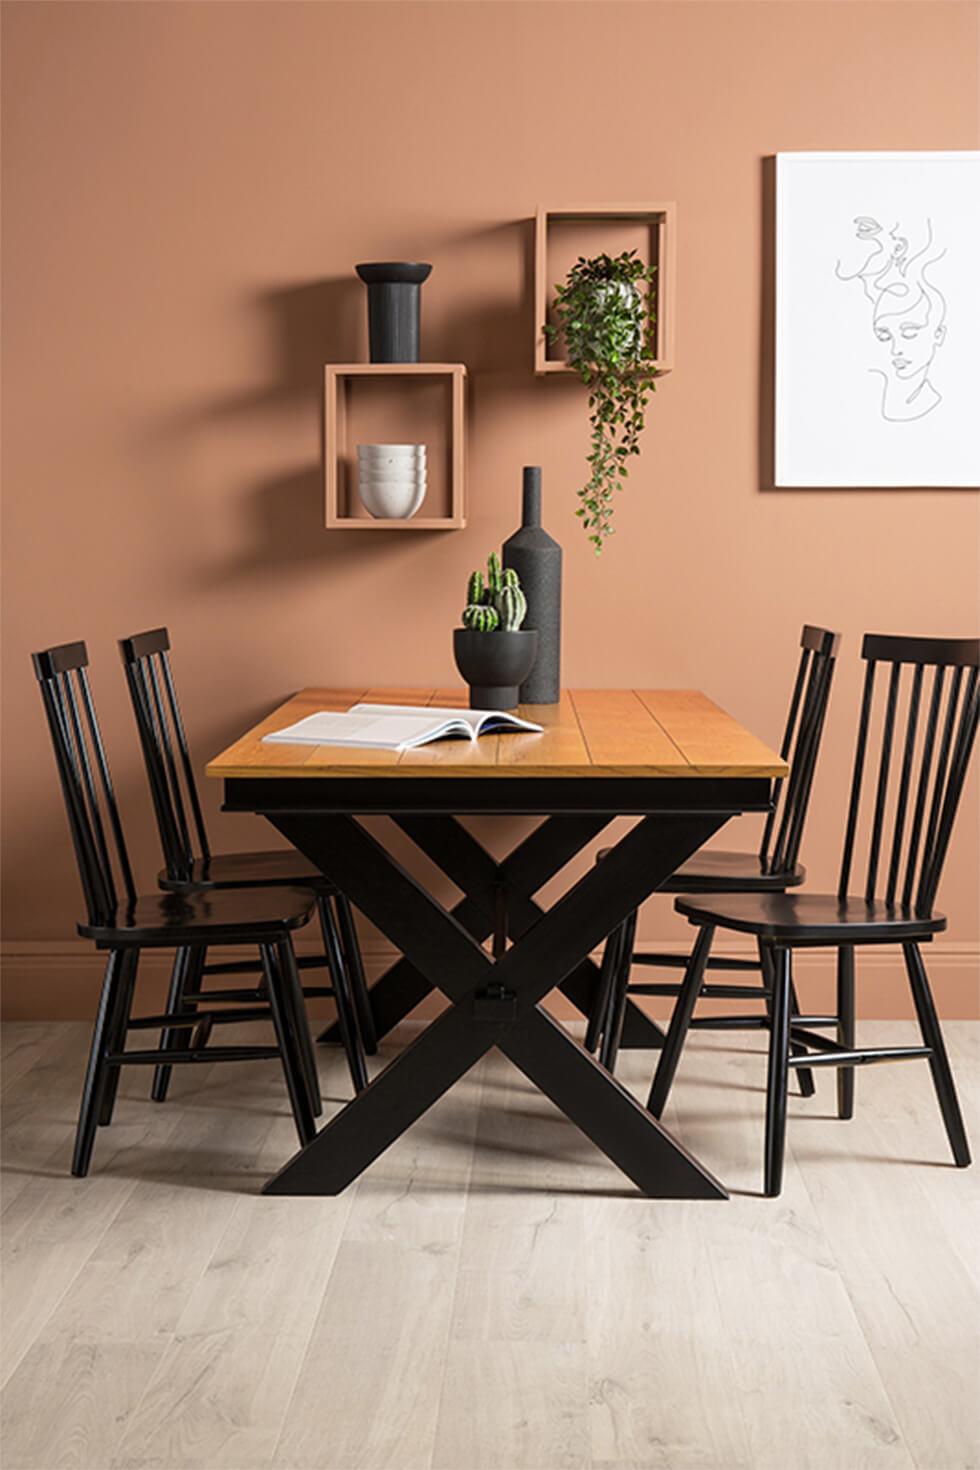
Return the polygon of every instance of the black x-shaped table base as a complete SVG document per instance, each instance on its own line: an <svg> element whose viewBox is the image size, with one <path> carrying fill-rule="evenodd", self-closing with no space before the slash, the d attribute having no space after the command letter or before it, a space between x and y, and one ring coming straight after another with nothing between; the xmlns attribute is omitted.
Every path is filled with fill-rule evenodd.
<svg viewBox="0 0 980 1470"><path fill-rule="evenodd" d="M439 814L395 816L394 820L466 895L452 910L452 915L479 943L502 932L512 939L519 939L544 912L532 897L608 824L610 816L589 814L553 817L538 827L498 864L454 817ZM372 1012L377 1036L386 1035L434 989L431 981L404 956L383 972L371 989ZM557 987L584 1016L591 1016L599 984L599 968L588 955ZM631 1000L627 1005L621 1047L660 1050L665 1033ZM333 1022L318 1039L323 1043L340 1044L338 1026Z"/></svg>
<svg viewBox="0 0 980 1470"><path fill-rule="evenodd" d="M586 1010L596 977L589 954L719 828L739 811L768 809L770 784L764 781L588 782L578 810L569 810L568 785L455 781L353 782L246 779L226 783L226 809L260 811L390 939L404 957L372 991L380 1030L387 1030L433 988L444 993L451 1005L267 1183L266 1194L338 1194L352 1181L495 1045L650 1198L724 1199L722 1187L540 1004L557 985ZM466 896L452 913L434 899L355 818L353 813L386 812L461 886ZM640 814L642 820L546 912L530 896L620 813ZM538 813L555 812L500 864L458 823L453 812ZM493 957L480 942L491 932L499 938ZM631 1025L643 1026L638 1011Z"/></svg>

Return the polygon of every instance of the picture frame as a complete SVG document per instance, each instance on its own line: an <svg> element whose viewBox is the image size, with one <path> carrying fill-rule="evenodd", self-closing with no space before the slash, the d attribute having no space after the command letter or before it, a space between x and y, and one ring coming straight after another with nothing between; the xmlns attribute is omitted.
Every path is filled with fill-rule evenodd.
<svg viewBox="0 0 980 1470"><path fill-rule="evenodd" d="M980 487L979 374L976 345L980 340L980 151L941 152L809 152L776 154L775 446L774 483L777 488Z"/></svg>

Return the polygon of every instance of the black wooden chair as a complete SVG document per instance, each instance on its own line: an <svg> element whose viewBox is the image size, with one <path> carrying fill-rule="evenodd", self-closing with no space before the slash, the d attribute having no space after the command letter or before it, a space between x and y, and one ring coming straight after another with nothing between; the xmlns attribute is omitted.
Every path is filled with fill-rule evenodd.
<svg viewBox="0 0 980 1470"><path fill-rule="evenodd" d="M315 1075L315 1058L301 997L290 934L310 918L314 902L312 890L290 887L184 894L137 895L107 760L86 671L89 660L84 642L53 647L33 655L34 670L40 685L88 915L77 931L109 953L87 1065L71 1171L79 1177L88 1173L98 1125L111 1123L121 1066L276 1059L281 1061L300 1142L306 1143L315 1135L312 1070ZM134 1018L131 1013L140 955L146 948L175 948L178 954L193 954L213 945L256 945L264 972L266 1002L257 1013L193 1010L169 1005L165 1014ZM277 1044L262 1046L208 1046L214 1025L271 1017ZM126 1049L127 1032L162 1028L176 1041L166 1049ZM121 899L116 886L117 875L124 891Z"/></svg>
<svg viewBox="0 0 980 1470"><path fill-rule="evenodd" d="M706 851L695 854L662 887L659 892L713 894L782 892L803 882L806 874L799 855L840 639L838 634L806 624L800 635L801 651L780 750L781 757L791 764L788 780L775 783L774 805L767 818L758 851ZM686 985L692 969L736 972L762 971L762 985L712 984L702 985L697 994L709 998L762 1000L767 1010L756 1015L688 1017L687 1024L708 1029L751 1029L768 1027L771 985L765 948L759 945L759 958L711 956L711 935L699 941L690 955L633 951L637 919L635 912L611 935L604 950L599 989L587 1031L586 1046L590 1051L600 1045L599 1058L610 1071L616 1065L628 995L681 996L690 992ZM630 983L632 966L686 969L684 983ZM803 1069L797 1076L803 1095L813 1095L813 1077ZM657 1080L668 1087L673 1073L661 1059Z"/></svg>
<svg viewBox="0 0 980 1470"><path fill-rule="evenodd" d="M377 1040L350 903L307 859L292 849L224 854L211 854L169 657L170 641L167 629L161 628L122 639L119 643L146 768L165 864L157 879L161 888L178 893L249 889L272 886L299 886L313 890L325 952L297 958L298 968L328 968L331 984L302 986L304 996L332 996L355 1091L361 1091L368 1081L363 1051L377 1052ZM264 999L264 980L252 989L200 991L202 976L263 973L261 964L246 962L207 963L203 948L188 957L176 956L167 1008L192 1008L202 1000L254 1004ZM162 1064L155 1072L151 1096L163 1102L169 1084L170 1068ZM163 1048L173 1043L173 1037L163 1037Z"/></svg>
<svg viewBox="0 0 980 1470"><path fill-rule="evenodd" d="M955 1164L963 1168L971 1162L967 1138L920 948L947 926L934 904L978 726L980 640L919 638L866 635L862 649L866 670L840 877L836 894L776 893L702 899L694 894L677 898L675 908L699 928L698 949L704 950L716 928L755 935L763 950L773 979L766 1117L765 1194L780 1193L785 1139L787 1081L791 1067L828 1065L838 1068L838 1115L853 1116L855 1065L910 1058L928 1058ZM861 945L901 943L923 1046L858 1049L855 1044L855 949ZM835 946L837 950L837 1010L834 1016L791 1016L790 957L795 947ZM702 980L703 966L691 964L667 1038L660 1066L672 1077ZM875 676L879 663L890 667L883 711L875 721L880 748L871 819L861 822L862 791L875 703ZM866 880L860 896L850 893L850 877L860 827L869 847ZM655 1083L649 1106L659 1114L668 1090ZM838 1040L830 1042L813 1027L834 1026ZM793 1045L809 1049L791 1056Z"/></svg>

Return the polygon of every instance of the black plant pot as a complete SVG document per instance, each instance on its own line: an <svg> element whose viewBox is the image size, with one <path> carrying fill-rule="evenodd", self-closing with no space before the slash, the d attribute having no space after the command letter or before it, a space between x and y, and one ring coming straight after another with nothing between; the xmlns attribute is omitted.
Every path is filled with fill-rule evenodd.
<svg viewBox="0 0 980 1470"><path fill-rule="evenodd" d="M368 288L369 351L372 363L418 362L420 354L420 288L431 272L431 264L406 262L358 263L355 271Z"/></svg>
<svg viewBox="0 0 980 1470"><path fill-rule="evenodd" d="M519 702L519 687L529 674L537 654L538 634L536 630L496 631L487 633L467 628L454 629L454 653L458 670L470 687L470 708L512 710Z"/></svg>

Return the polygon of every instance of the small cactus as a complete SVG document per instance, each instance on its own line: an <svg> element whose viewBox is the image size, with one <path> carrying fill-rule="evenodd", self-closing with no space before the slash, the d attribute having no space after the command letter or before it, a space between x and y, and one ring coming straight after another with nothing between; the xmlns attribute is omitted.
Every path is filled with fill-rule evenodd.
<svg viewBox="0 0 980 1470"><path fill-rule="evenodd" d="M467 583L467 603L461 618L463 627L486 633L497 631L516 631L520 629L527 613L527 600L521 588L518 573L512 568L502 569L500 554L493 551L488 557L486 577L480 570L472 572Z"/></svg>
<svg viewBox="0 0 980 1470"><path fill-rule="evenodd" d="M505 631L516 631L520 629L527 612L527 603L525 595L518 585L507 583L497 592L494 602L494 608L498 614L501 629Z"/></svg>
<svg viewBox="0 0 980 1470"><path fill-rule="evenodd" d="M483 633L489 633L495 631L499 625L500 619L497 609L493 606L481 604L470 604L463 611L461 620L464 627Z"/></svg>

